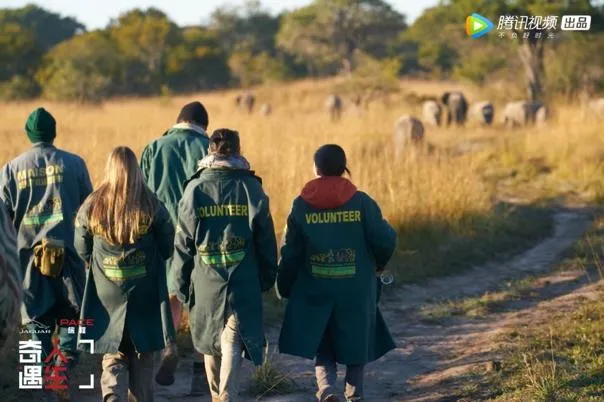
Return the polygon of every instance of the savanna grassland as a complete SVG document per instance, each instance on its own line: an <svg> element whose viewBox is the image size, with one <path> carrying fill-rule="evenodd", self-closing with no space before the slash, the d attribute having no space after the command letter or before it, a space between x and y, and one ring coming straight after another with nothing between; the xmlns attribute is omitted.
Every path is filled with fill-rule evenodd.
<svg viewBox="0 0 604 402"><path fill-rule="evenodd" d="M31 146L23 130L24 123L32 108L42 105L54 114L58 122L57 146L80 155L86 160L94 185L102 180L106 157L115 146L127 145L140 155L145 145L172 125L181 106L190 100L202 100L210 113L210 130L226 127L238 130L242 137L242 151L264 181L279 237L293 199L307 181L313 178L312 156L317 147L325 143L338 143L347 150L353 183L379 201L385 216L399 231L399 248L391 265L398 282L417 282L433 276L452 274L477 264L508 257L527 249L553 231L552 212L557 206L596 205L604 201L604 135L601 122L586 114L580 106L559 102L552 102L553 117L546 125L513 130L504 129L497 111L502 109L504 101L495 89L473 87L449 82L401 81L399 94L390 96L387 102L375 101L365 110L355 109L346 97L344 114L341 122L331 122L323 106L326 97L337 82L308 80L286 85L256 88L257 105L271 103L273 115L248 114L235 106L236 91L204 93L188 96L112 100L97 106L36 101L0 105L0 164L4 164ZM421 105L404 100L414 98L408 94L437 96L447 89L462 89L471 102L490 98L495 100L496 111L494 127L482 127L471 121L463 128L427 128L426 139L431 144L432 152L415 152L397 161L390 141L394 123L401 114L421 115ZM529 348L522 342L511 354L500 377L473 378L464 394L472 399L507 398L506 389L519 394L533 386L515 378L527 372L518 358ZM513 291L499 299L487 298L438 305L438 310L423 310L429 320L438 321L449 315L485 315L498 310L502 305L523 295L528 285L521 281ZM573 340L582 333L570 331L572 325L588 329L601 324L601 316L593 325L591 307L587 306L560 322L566 331L559 336ZM11 384L0 396L13 401L14 371L10 369L0 380ZM267 302L269 320L277 324L282 304ZM98 359L86 357L81 365L83 374L98 366ZM182 352L190 351L190 337L184 332L179 340ZM548 341L540 331L546 326L526 336L540 343ZM590 348L585 367L595 367L601 360L590 359L594 352ZM261 381L254 379L257 384L274 382L271 375ZM17 353L9 353L8 361L12 361ZM488 394L484 388L497 390Z"/></svg>
<svg viewBox="0 0 604 402"><path fill-rule="evenodd" d="M261 178L270 197L277 233L281 232L292 201L306 182L313 177L312 154L319 145L330 142L341 144L347 152L353 181L379 202L387 219L400 230L400 255L395 264L400 280L411 280L443 273L491 258L498 253L512 251L536 240L549 230L547 212L541 201L562 197L576 201L599 201L604 195L602 152L604 148L604 136L597 121L586 118L578 106L554 105L554 119L546 126L510 131L503 128L496 114L494 127L482 128L471 122L464 128L427 128L426 138L436 148L432 154L411 156L402 160L395 160L391 142L392 125L401 114L410 113L421 116L420 104L405 103L405 94L436 95L448 89L463 89L471 102L498 96L495 90L465 86L449 82L402 81L400 94L390 96L388 102L376 101L365 110L355 109L345 97L345 114L337 124L330 121L323 107L324 99L337 82L312 80L287 85L256 88L257 104L270 103L273 107L273 115L266 117L256 113L249 115L235 107L236 91L205 93L183 97L112 100L97 106L55 103L42 101L5 104L0 108L0 162L6 162L30 146L22 128L29 111L42 104L56 116L58 123L57 145L82 156L86 161L94 184L101 182L106 157L114 146L127 145L140 155L146 144L163 133L173 123L182 104L193 99L202 100L210 113L210 131L222 127L234 128L241 133L243 152ZM501 196L519 198L533 206L520 208L499 202Z"/></svg>

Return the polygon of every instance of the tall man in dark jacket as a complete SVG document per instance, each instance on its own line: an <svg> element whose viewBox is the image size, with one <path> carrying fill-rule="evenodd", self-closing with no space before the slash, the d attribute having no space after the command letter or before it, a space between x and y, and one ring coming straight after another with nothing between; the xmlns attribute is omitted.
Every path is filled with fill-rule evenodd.
<svg viewBox="0 0 604 402"><path fill-rule="evenodd" d="M92 187L85 162L78 156L56 148L53 144L56 134L56 122L52 115L43 108L38 108L32 112L26 123L25 130L32 144L32 148L6 164L0 172L0 200L8 212L17 231L18 253L23 276L24 302L21 309L22 323L28 326L33 339L42 342L42 359L46 359L52 348L52 335L61 318L78 319L85 282L85 267L74 248L74 222L79 207L91 192ZM59 327L59 348L70 362L68 367L73 367L77 359L76 345L77 334L69 332L68 327ZM62 364L58 359L56 365Z"/></svg>
<svg viewBox="0 0 604 402"><path fill-rule="evenodd" d="M141 159L141 167L146 183L167 208L172 222L176 227L178 212L178 206L183 194L183 183L197 171L197 162L207 155L209 140L206 131L209 123L208 114L204 106L199 102L193 102L184 106L177 117L177 124L164 133L162 137L153 141L144 149ZM177 367L178 357L175 344L164 351L163 361L155 380L162 385L171 385L174 381L174 373ZM177 289L174 283L170 270L172 258L166 262L169 295L175 330L178 329L181 321L182 306L176 297ZM191 390L191 394L201 394L206 388L203 361L194 362Z"/></svg>

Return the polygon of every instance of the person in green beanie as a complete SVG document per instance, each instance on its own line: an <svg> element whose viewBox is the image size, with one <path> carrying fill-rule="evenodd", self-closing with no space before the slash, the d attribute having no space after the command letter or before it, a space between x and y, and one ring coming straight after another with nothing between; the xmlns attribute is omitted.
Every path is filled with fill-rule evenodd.
<svg viewBox="0 0 604 402"><path fill-rule="evenodd" d="M0 172L0 201L8 212L17 233L18 251L25 295L21 310L22 323L28 327L33 340L41 341L43 361L52 350L52 334L57 328L59 336L59 348L68 359L67 372L76 364L78 355L76 350L77 334L70 332L69 328L59 326L59 319L78 319L85 282L85 265L74 249L74 224L77 211L92 189L88 171L84 160L78 156L56 148L53 144L56 134L56 122L53 116L42 107L31 112L25 126L26 133L33 144L32 148L5 164ZM51 392L45 392L44 398L53 399L57 396ZM39 331L40 326L46 327L48 331ZM51 364L62 365L61 359Z"/></svg>
<svg viewBox="0 0 604 402"><path fill-rule="evenodd" d="M178 212L178 204L182 197L184 182L192 176L197 170L197 162L207 155L209 143L209 139L206 132L209 122L207 110L200 102L191 102L183 107L177 116L176 123L159 138L154 140L144 149L141 159L141 167L145 181L150 188L167 208L173 224L176 225ZM159 385L171 385L175 380L174 376L178 363L178 355L175 344L171 344L163 353L162 362L155 379ZM202 359L197 355L193 364L193 373L190 386L190 395L198 395L207 393L207 383L204 377L205 370ZM182 306L176 296L177 290L172 279L171 258L166 261L171 309L175 327L178 331L182 318Z"/></svg>
<svg viewBox="0 0 604 402"><path fill-rule="evenodd" d="M340 402L335 387L337 376L337 363L347 365L345 397L347 401L358 401L363 399L364 366L396 347L378 307L377 302L380 284L375 274L385 268L396 247L396 232L384 219L376 202L365 193L358 190L352 182L342 176L347 171L345 151L338 145L329 144L319 148L315 154L315 171L318 177L305 185L300 196L295 199L287 223L277 277L277 290L280 297L289 299L287 305L279 342L280 352L315 360L315 371L318 388L317 397L320 402Z"/></svg>

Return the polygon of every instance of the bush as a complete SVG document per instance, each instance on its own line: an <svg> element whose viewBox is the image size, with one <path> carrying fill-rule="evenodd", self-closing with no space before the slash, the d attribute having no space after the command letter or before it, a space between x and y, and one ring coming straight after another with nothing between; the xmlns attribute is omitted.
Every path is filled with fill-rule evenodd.
<svg viewBox="0 0 604 402"><path fill-rule="evenodd" d="M36 75L45 97L55 100L86 102L98 102L110 95L117 71L119 67L119 60L118 55L111 41L102 34L97 32L80 35L60 44L51 50L44 59L43 66Z"/></svg>
<svg viewBox="0 0 604 402"><path fill-rule="evenodd" d="M8 81L0 83L0 99L6 101L10 101L31 99L37 96L40 91L38 84L32 79L21 75L14 76Z"/></svg>

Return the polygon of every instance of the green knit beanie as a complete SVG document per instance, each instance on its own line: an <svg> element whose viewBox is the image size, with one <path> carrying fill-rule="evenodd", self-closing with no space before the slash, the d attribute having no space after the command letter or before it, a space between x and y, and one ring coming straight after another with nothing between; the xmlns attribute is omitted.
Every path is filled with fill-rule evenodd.
<svg viewBox="0 0 604 402"><path fill-rule="evenodd" d="M29 138L32 143L43 142L47 142L49 143L53 141L56 135L56 122L53 116L47 111L41 107L33 111L28 118L25 126L25 130Z"/></svg>

